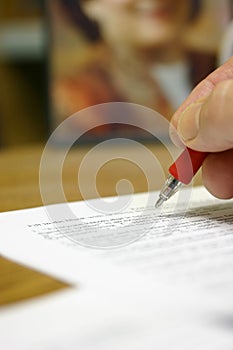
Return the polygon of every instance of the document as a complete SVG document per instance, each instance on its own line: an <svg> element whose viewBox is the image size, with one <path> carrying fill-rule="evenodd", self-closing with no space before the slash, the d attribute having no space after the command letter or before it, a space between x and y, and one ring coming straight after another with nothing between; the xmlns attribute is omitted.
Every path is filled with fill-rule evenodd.
<svg viewBox="0 0 233 350"><path fill-rule="evenodd" d="M216 199L201 187L191 189L184 189L168 201L160 211L153 207L159 193L142 193L129 196L122 196L121 210L107 213L103 211L101 199L86 201L51 205L47 207L43 207L14 211L0 214L0 251L2 255L69 282L76 284L83 280L93 280L93 276L97 276L97 264L105 268L128 271L157 283L170 283L197 289L211 289L219 292L233 294L233 200L226 201ZM109 202L109 207L120 198L115 197L105 198L105 204ZM126 203L124 208L122 203Z"/></svg>
<svg viewBox="0 0 233 350"><path fill-rule="evenodd" d="M161 210L156 210L154 206L159 192L147 193L78 202L57 204L44 207L0 213L0 254L21 263L71 283L75 289L62 292L1 310L0 317L0 346L6 350L49 350L53 349L112 350L122 349L129 350L155 349L166 350L171 349L188 350L232 350L233 337L233 201L218 200L211 196L203 187L183 189L167 202Z"/></svg>

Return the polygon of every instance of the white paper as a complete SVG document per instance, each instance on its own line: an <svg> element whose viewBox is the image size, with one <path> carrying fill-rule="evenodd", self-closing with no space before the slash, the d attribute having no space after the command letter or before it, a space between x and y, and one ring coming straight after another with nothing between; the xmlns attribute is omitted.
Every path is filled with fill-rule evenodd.
<svg viewBox="0 0 233 350"><path fill-rule="evenodd" d="M219 310L213 302L211 309L209 302L193 295L182 294L173 288L163 290L140 285L140 283L132 282L117 286L118 281L109 280L111 289L99 288L92 290L83 288L73 291L60 292L37 301L24 303L18 306L7 308L0 313L0 345L3 350L74 350L78 349L87 350L116 350L120 349L129 350L157 349L164 350L228 350L232 349L233 339L230 310Z"/></svg>
<svg viewBox="0 0 233 350"><path fill-rule="evenodd" d="M9 212L0 214L0 253L10 258L73 283L78 283L93 280L93 276L97 276L99 271L98 264L110 272L112 268L128 270L133 274L149 278L151 282L162 283L172 283L193 288L214 288L218 291L233 292L233 201L224 201L215 199L203 188L180 190L180 197L176 196L168 201L161 211L155 210L151 203L151 197L155 202L159 193L152 193L149 198L147 193L120 197L122 210L115 213L101 213L103 205L99 199L95 200L54 205L43 207ZM120 199L112 197L104 200L111 204ZM121 203L126 203L124 208Z"/></svg>
<svg viewBox="0 0 233 350"><path fill-rule="evenodd" d="M232 326L233 322L233 202L216 200L202 188L183 190L166 204L161 211L156 211L147 194L120 197L125 207L117 212L104 213L102 203L98 200L55 205L0 214L0 253L9 258L77 285L78 290L61 292L33 303L28 302L16 307L5 308L0 315L0 346L6 350L54 350L72 349L92 350L123 349L128 350L155 349L232 350L233 338ZM118 198L108 198L104 201L111 206ZM151 193L152 199L156 201L158 193Z"/></svg>

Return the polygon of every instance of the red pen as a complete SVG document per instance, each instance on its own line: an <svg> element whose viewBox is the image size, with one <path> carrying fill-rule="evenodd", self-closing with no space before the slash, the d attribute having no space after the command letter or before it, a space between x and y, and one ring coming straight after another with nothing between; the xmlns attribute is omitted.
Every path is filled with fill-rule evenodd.
<svg viewBox="0 0 233 350"><path fill-rule="evenodd" d="M156 208L160 207L163 203L176 193L179 188L184 184L190 183L193 177L197 172L201 166L204 160L208 153L204 152L195 151L191 149L186 148L181 154L175 162L170 166L169 171L169 175L159 195L159 198L155 205Z"/></svg>

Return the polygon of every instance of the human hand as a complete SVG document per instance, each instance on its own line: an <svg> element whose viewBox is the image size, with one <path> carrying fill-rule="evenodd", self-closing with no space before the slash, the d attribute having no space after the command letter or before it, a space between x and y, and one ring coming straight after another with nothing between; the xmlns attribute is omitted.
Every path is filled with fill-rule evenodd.
<svg viewBox="0 0 233 350"><path fill-rule="evenodd" d="M189 148L210 153L206 158L202 166L203 182L208 191L218 198L223 198L228 199L233 197L233 57L213 72L198 85L175 113L172 118L171 123L175 128L176 132L171 128L171 137L174 142L179 144L180 140Z"/></svg>

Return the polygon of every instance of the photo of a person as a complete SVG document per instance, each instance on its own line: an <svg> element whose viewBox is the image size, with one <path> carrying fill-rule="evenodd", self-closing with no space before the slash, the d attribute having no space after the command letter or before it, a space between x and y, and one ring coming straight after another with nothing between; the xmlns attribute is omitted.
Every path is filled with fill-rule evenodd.
<svg viewBox="0 0 233 350"><path fill-rule="evenodd" d="M58 123L80 110L93 105L109 102L130 102L145 106L157 111L169 120L175 110L183 101L195 85L215 68L215 54L211 52L205 52L191 51L184 43L184 37L188 27L199 14L200 6L200 1L195 0L76 0L59 0L58 3L64 15L90 42L81 65L70 74L53 78L52 86L52 95L54 107L54 114ZM106 133L106 127L101 132Z"/></svg>

